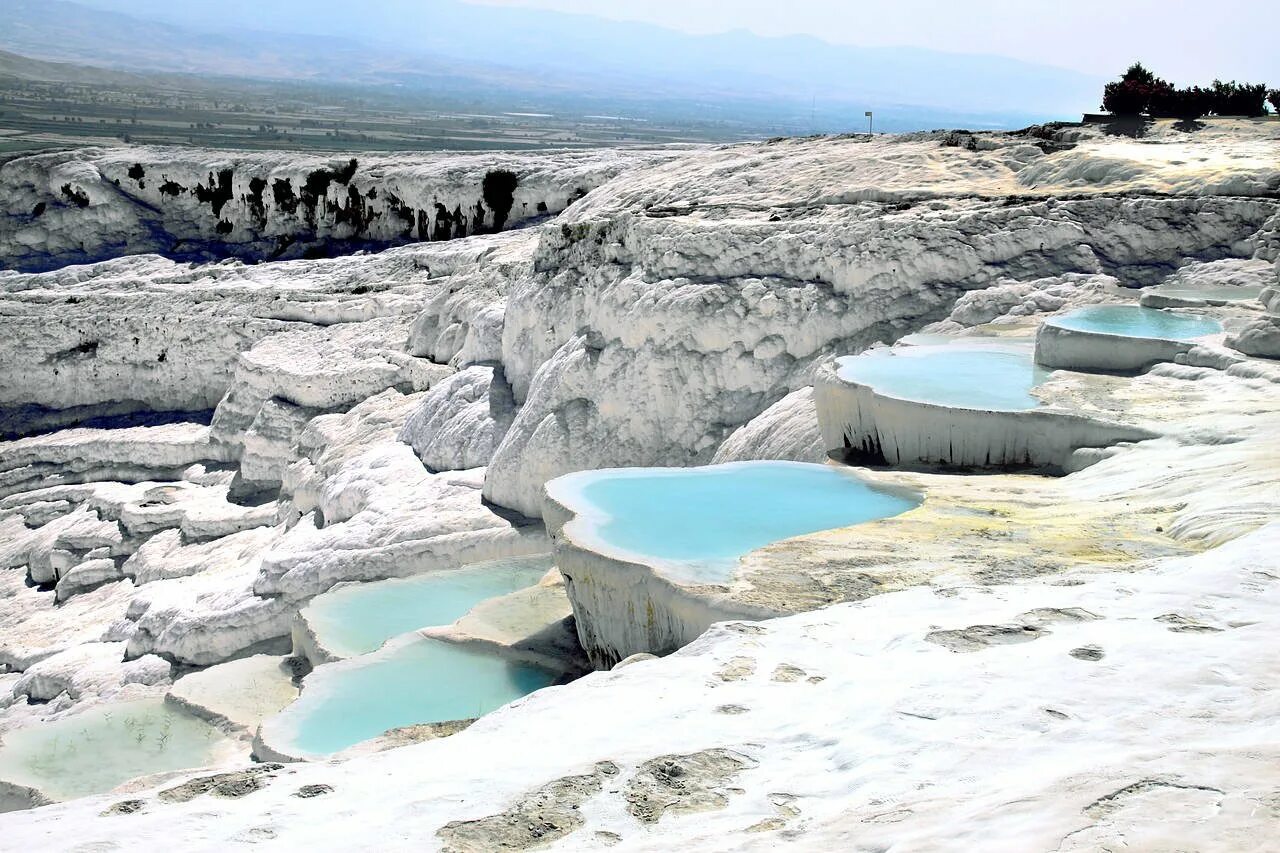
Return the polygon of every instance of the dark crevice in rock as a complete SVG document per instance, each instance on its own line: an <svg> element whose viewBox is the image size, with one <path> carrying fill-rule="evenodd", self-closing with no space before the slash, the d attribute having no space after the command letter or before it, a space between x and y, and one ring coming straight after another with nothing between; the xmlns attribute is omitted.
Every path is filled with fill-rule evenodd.
<svg viewBox="0 0 1280 853"><path fill-rule="evenodd" d="M514 203L514 193L519 184L518 175L508 170L500 169L487 172L482 183L483 201L493 213L493 221L492 228L494 232L502 231Z"/></svg>
<svg viewBox="0 0 1280 853"><path fill-rule="evenodd" d="M53 409L34 405L0 408L0 440L12 440L23 437L46 434L72 428L107 429L119 429L142 426L156 426L180 423L211 424L213 411L179 412L150 411L144 404L132 401L122 401L113 403L64 409Z"/></svg>
<svg viewBox="0 0 1280 853"><path fill-rule="evenodd" d="M45 363L54 363L68 361L79 361L96 357L100 345L99 341L94 340L82 343L73 347L52 353L44 359Z"/></svg>
<svg viewBox="0 0 1280 853"><path fill-rule="evenodd" d="M286 215L292 216L296 214L299 200L294 191L291 181L287 179L276 179L272 185L273 197L276 209Z"/></svg>
<svg viewBox="0 0 1280 853"><path fill-rule="evenodd" d="M61 194L71 203L80 208L87 208L90 204L90 198L84 190L78 187L74 187L69 183L63 185L60 189Z"/></svg>
<svg viewBox="0 0 1280 853"><path fill-rule="evenodd" d="M253 177L249 183L249 191L245 198L249 213L257 228L264 228L267 223L267 219L264 195L267 185L267 181L259 177Z"/></svg>
<svg viewBox="0 0 1280 853"><path fill-rule="evenodd" d="M193 191L199 202L208 204L214 216L219 218L226 203L232 200L234 196L233 182L234 172L230 169L223 169L218 172L216 176L211 172L208 177L208 186L199 183Z"/></svg>

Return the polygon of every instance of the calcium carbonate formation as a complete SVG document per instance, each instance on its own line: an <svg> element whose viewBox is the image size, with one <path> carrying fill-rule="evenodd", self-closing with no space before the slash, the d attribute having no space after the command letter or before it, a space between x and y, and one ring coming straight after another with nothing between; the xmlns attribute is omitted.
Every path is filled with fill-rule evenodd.
<svg viewBox="0 0 1280 853"><path fill-rule="evenodd" d="M332 158L129 147L8 157L0 163L0 805L0 846L33 849L271 844L290 849L360 848L376 826L422 850L699 848L1262 849L1276 836L1280 757L1271 728L1280 606L1280 325L1280 123L1210 119L1193 135L1160 121L1139 141L1073 125L982 136L966 148L937 133L611 151ZM1147 311L1159 324L1210 323L1182 334L1078 327ZM723 470L746 472L707 491L685 486ZM388 627L344 640L331 632L334 611L348 628ZM873 508L849 515L851 489Z"/></svg>

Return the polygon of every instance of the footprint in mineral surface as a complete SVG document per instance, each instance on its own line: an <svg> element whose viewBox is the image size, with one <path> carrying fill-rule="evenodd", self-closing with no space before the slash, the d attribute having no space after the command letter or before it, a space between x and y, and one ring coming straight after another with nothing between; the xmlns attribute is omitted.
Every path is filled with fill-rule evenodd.
<svg viewBox="0 0 1280 853"><path fill-rule="evenodd" d="M265 843L273 841L277 838L278 832L274 827L268 826L259 826L250 828L234 836L233 840L240 843L253 844Z"/></svg>
<svg viewBox="0 0 1280 853"><path fill-rule="evenodd" d="M1193 616L1175 613L1171 613L1156 617L1156 621L1165 623L1170 626L1168 630L1175 633L1220 633L1222 629L1205 623Z"/></svg>
<svg viewBox="0 0 1280 853"><path fill-rule="evenodd" d="M334 788L326 784L309 784L303 786L294 792L293 796L298 798L307 799L326 795L333 792Z"/></svg>
<svg viewBox="0 0 1280 853"><path fill-rule="evenodd" d="M751 658L740 656L732 659L728 662L716 673L716 677L725 682L742 681L754 674L756 669L756 661Z"/></svg>
<svg viewBox="0 0 1280 853"><path fill-rule="evenodd" d="M925 637L927 641L944 647L956 652L975 652L997 645L1004 645L1029 642L1052 633L1046 629L1034 625L1014 624L1012 625L976 625L962 629L933 631Z"/></svg>
<svg viewBox="0 0 1280 853"><path fill-rule="evenodd" d="M745 831L749 833L755 833L770 832L785 829L792 820L801 815L801 811L794 804L797 799L795 795L780 792L769 794L769 801L777 811L777 816L764 819L748 827Z"/></svg>
<svg viewBox="0 0 1280 853"><path fill-rule="evenodd" d="M1083 661L1096 662L1102 660L1105 656L1105 652L1099 647L1094 645L1090 645L1071 650L1069 654L1073 657Z"/></svg>
<svg viewBox="0 0 1280 853"><path fill-rule="evenodd" d="M1019 623L1037 626L1043 626L1056 623L1074 623L1099 620L1103 617L1082 608L1072 607L1068 608L1037 608L1024 613L1017 618Z"/></svg>
<svg viewBox="0 0 1280 853"><path fill-rule="evenodd" d="M143 811L146 807L146 801L136 799L123 801L114 804L102 812L100 816L124 815L135 814Z"/></svg>
<svg viewBox="0 0 1280 853"><path fill-rule="evenodd" d="M789 683L796 682L806 677L807 673L802 669L793 665L787 664L779 664L773 672L772 677L773 682Z"/></svg>
<svg viewBox="0 0 1280 853"><path fill-rule="evenodd" d="M746 755L719 748L714 748L691 754L661 756L640 765L626 787L624 797L628 811L642 823L655 824L667 813L678 814L724 809L728 804L730 796L741 794L741 789L729 786L739 774L757 763Z"/></svg>

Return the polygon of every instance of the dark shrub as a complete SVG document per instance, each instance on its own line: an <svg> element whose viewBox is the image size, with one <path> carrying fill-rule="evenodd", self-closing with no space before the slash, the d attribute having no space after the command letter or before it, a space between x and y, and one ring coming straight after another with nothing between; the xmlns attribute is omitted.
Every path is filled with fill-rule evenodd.
<svg viewBox="0 0 1280 853"><path fill-rule="evenodd" d="M1170 87L1166 89L1157 89L1152 93L1149 103L1149 111L1152 116L1158 118L1173 118L1188 121L1195 120L1208 113L1212 102L1212 93L1200 87L1188 87L1176 89Z"/></svg>
<svg viewBox="0 0 1280 853"><path fill-rule="evenodd" d="M1120 80L1106 85L1102 106L1104 110L1118 116L1135 116L1146 112L1149 108L1153 97L1165 97L1173 90L1169 83L1156 77L1140 63L1135 63L1125 73Z"/></svg>
<svg viewBox="0 0 1280 853"><path fill-rule="evenodd" d="M1150 98L1148 90L1139 84L1135 84L1122 81L1105 84L1102 110L1118 116L1135 116L1141 114L1146 108Z"/></svg>
<svg viewBox="0 0 1280 853"><path fill-rule="evenodd" d="M1280 89L1272 89L1268 95L1268 100L1274 112L1280 115Z"/></svg>
<svg viewBox="0 0 1280 853"><path fill-rule="evenodd" d="M1267 92L1265 84L1239 84L1234 81L1226 82L1215 80L1211 92L1211 113L1220 116L1247 116L1252 117L1264 115Z"/></svg>

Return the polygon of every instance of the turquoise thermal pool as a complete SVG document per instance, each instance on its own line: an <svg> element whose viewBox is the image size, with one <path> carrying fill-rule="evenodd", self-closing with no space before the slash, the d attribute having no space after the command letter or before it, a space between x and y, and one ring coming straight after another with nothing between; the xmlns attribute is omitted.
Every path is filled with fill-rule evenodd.
<svg viewBox="0 0 1280 853"><path fill-rule="evenodd" d="M1184 341L1221 332L1223 327L1218 321L1199 315L1181 314L1133 305L1102 305L1084 308L1049 320L1048 324L1068 330L1109 335L1177 341Z"/></svg>
<svg viewBox="0 0 1280 853"><path fill-rule="evenodd" d="M487 599L502 596L537 584L554 564L550 556L507 559L414 577L348 586L317 597L304 609L303 617L323 647L338 657L353 657L375 651L389 639L420 628L450 624Z"/></svg>
<svg viewBox="0 0 1280 853"><path fill-rule="evenodd" d="M685 469L625 469L585 472L561 478L549 489L577 514L571 530L578 543L618 553L619 557L661 562L668 571L701 582L722 582L731 575L739 557L766 545L793 537L894 516L918 506L921 498L903 492L879 488L846 471L829 466L783 462L754 462Z"/></svg>
<svg viewBox="0 0 1280 853"><path fill-rule="evenodd" d="M317 668L306 679L301 697L267 724L284 742L276 746L311 756L328 756L397 728L421 724L476 718L557 681L558 675L547 670L506 660L498 656L414 635L392 643L374 654Z"/></svg>
<svg viewBox="0 0 1280 853"><path fill-rule="evenodd" d="M1030 410L1042 404L1030 391L1045 381L1052 372L1035 365L1030 346L979 346L954 344L945 346L914 346L878 349L837 360L837 375L842 380L870 387L879 393L895 398L959 408L1008 411Z"/></svg>
<svg viewBox="0 0 1280 853"><path fill-rule="evenodd" d="M57 801L107 792L129 780L153 774L207 766L229 755L235 746L211 725L167 706L162 699L148 699L103 706L44 724L18 729L7 734L0 752L0 779L38 789Z"/></svg>

